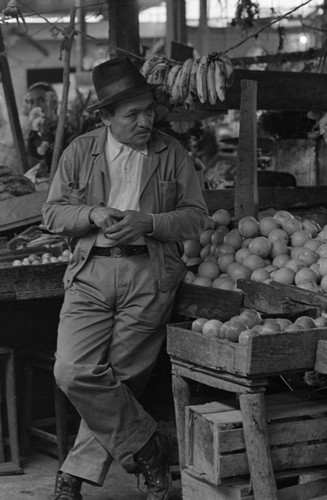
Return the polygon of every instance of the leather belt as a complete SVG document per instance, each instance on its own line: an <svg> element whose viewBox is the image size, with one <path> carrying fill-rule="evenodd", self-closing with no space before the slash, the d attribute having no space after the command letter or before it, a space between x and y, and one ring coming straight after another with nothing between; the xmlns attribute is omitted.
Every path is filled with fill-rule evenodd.
<svg viewBox="0 0 327 500"><path fill-rule="evenodd" d="M96 247L96 246L91 249L90 255L101 256L113 257L117 258L124 257L138 256L139 255L148 254L148 249L146 245L128 245L126 246L102 247Z"/></svg>

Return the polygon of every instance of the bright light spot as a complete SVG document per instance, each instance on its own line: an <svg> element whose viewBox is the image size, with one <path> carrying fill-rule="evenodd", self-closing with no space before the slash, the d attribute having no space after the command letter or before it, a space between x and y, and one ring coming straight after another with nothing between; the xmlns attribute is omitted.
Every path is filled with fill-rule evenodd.
<svg viewBox="0 0 327 500"><path fill-rule="evenodd" d="M302 44L306 44L308 41L308 39L306 35L302 34L299 39L300 43Z"/></svg>

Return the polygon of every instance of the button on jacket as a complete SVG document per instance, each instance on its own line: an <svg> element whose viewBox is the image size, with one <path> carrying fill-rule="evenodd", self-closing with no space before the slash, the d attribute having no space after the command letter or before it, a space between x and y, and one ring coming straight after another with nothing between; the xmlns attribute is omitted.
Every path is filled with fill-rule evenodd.
<svg viewBox="0 0 327 500"><path fill-rule="evenodd" d="M185 265L181 259L182 249L182 241L199 235L207 220L207 210L193 164L187 152L176 139L158 131L154 131L148 145L148 154L144 159L140 188L139 211L153 214L153 232L144 236L159 288L164 292L179 283L185 274ZM70 237L74 250L72 258L68 265L64 278L65 290L70 287L76 275L84 266L98 235L98 228L90 225L89 214L93 206L106 206L110 187L106 150L106 142L107 136L106 127L100 127L73 140L63 153L51 185L48 197L42 211L46 227L55 233Z"/></svg>

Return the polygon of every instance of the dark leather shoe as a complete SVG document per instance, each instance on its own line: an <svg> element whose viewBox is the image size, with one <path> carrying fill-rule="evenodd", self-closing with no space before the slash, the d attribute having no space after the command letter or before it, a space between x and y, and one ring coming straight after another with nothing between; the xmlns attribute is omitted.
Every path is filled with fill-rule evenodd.
<svg viewBox="0 0 327 500"><path fill-rule="evenodd" d="M60 473L60 471L57 475L54 496L54 500L82 500L82 496L80 493L82 482L82 480L74 476L72 476L66 473Z"/></svg>
<svg viewBox="0 0 327 500"><path fill-rule="evenodd" d="M155 432L154 434L148 442L134 457L134 459L145 479L145 484L147 485L148 493L146 500L167 500L171 484L171 475L169 469L169 459L173 446L173 437L165 433Z"/></svg>

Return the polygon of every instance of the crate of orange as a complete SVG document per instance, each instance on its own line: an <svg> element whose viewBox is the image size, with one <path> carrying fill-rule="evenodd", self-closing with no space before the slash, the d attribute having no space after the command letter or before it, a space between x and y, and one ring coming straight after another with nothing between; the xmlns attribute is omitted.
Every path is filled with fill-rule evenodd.
<svg viewBox="0 0 327 500"><path fill-rule="evenodd" d="M315 310L310 310L285 317L265 317L255 309L242 308L239 313L226 320L215 318L198 317L192 321L176 323L167 325L167 350L172 359L184 361L198 367L202 366L213 370L231 373L246 377L260 377L294 371L307 371L314 370L318 340L327 340L327 320L325 316L312 317L308 315Z"/></svg>
<svg viewBox="0 0 327 500"><path fill-rule="evenodd" d="M198 240L188 240L184 242L184 256L187 272L184 280L186 284L201 287L207 291L202 292L210 302L208 290L218 290L244 293L244 306L257 308L268 313L289 313L310 306L326 310L327 302L327 226L321 227L313 220L296 217L283 209L269 215L265 215L256 219L251 216L244 216L237 222L233 222L230 215L226 210L221 209L212 214ZM202 294L198 291L199 301Z"/></svg>

